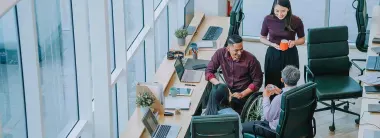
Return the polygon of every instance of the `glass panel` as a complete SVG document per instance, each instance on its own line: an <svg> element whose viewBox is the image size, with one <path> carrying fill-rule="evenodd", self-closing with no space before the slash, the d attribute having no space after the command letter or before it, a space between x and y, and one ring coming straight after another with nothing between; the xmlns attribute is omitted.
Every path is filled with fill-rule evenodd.
<svg viewBox="0 0 380 138"><path fill-rule="evenodd" d="M155 24L155 43L156 49L155 47L156 65L155 63L156 70L157 70L169 49L169 30L168 14L168 10L166 7L159 17Z"/></svg>
<svg viewBox="0 0 380 138"><path fill-rule="evenodd" d="M35 0L35 7L37 27L40 70L41 71L40 75L42 94L43 98L42 105L44 128L43 132L46 138L57 138L66 137L78 120L78 109L77 88L75 54L73 36L71 8L71 0L64 1L56 0Z"/></svg>
<svg viewBox="0 0 380 138"><path fill-rule="evenodd" d="M109 54L110 58L110 62L111 72L111 74L116 67L115 60L115 53L114 36L114 32L113 28L114 30L113 21L113 11L112 0L108 0L109 10L109 31L110 39L109 37L110 46L109 44L110 48Z"/></svg>
<svg viewBox="0 0 380 138"><path fill-rule="evenodd" d="M127 32L126 37L126 41L128 48L129 50L129 48L144 26L144 19L143 4L143 0L124 0L125 6L126 31Z"/></svg>
<svg viewBox="0 0 380 138"><path fill-rule="evenodd" d="M135 54L128 62L128 85L128 103L129 101L128 109L129 117L132 115L136 107L135 100L136 102L136 84L139 82L144 82L146 81L145 72L145 45L143 42L139 47Z"/></svg>
<svg viewBox="0 0 380 138"><path fill-rule="evenodd" d="M329 26L337 26L344 25L348 26L349 32L349 42L355 42L358 34L358 32L356 20L356 16L355 14L356 10L352 7L352 2L354 1L340 0L331 0L330 3L330 11ZM373 6L377 5L378 0L366 0L367 4L367 12L370 17L372 16L372 12ZM355 2L354 6L356 7L357 6L357 2ZM370 24L370 19L369 22Z"/></svg>
<svg viewBox="0 0 380 138"><path fill-rule="evenodd" d="M153 0L154 4L154 5L155 10L160 4L162 1L163 0Z"/></svg>
<svg viewBox="0 0 380 138"><path fill-rule="evenodd" d="M116 138L120 137L119 136L118 130L119 132L118 125L118 113L117 98L117 85L116 83L112 91L112 106L113 118L114 126L113 130L114 130L113 134L114 132L113 136Z"/></svg>
<svg viewBox="0 0 380 138"><path fill-rule="evenodd" d="M243 21L243 35L253 36L256 37L260 36L260 33L263 20L265 16L270 14L273 2L274 1L260 0L252 0L248 1L244 1L243 6L243 10L245 15L245 19ZM293 14L301 18L304 24L305 29L305 35L308 28L320 27L324 27L325 4L325 0L314 1L316 0L292 0L291 5L293 10ZM313 3L313 6L309 6L305 7L305 5L309 5L309 3Z"/></svg>
<svg viewBox="0 0 380 138"><path fill-rule="evenodd" d="M23 138L27 137L26 126L24 95L23 87L22 68L19 48L20 50L18 31L17 23L16 18L16 13L14 8L13 8L0 18L0 137L5 138Z"/></svg>

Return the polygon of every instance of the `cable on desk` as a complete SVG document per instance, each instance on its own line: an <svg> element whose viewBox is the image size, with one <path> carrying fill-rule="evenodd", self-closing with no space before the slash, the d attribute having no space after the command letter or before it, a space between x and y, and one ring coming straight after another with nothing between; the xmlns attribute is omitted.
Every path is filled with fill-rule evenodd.
<svg viewBox="0 0 380 138"><path fill-rule="evenodd" d="M377 127L379 130L380 128L380 127L374 124L368 123L365 123L361 124L358 125L369 125ZM371 112L365 111L364 111L361 116L359 120L361 122L362 117L363 119L364 113L368 112L369 113Z"/></svg>

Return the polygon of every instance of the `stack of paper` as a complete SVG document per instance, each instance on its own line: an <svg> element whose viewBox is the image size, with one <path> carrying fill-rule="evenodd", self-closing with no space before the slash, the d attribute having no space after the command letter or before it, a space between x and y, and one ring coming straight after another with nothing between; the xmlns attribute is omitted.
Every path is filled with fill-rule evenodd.
<svg viewBox="0 0 380 138"><path fill-rule="evenodd" d="M188 110L190 107L190 101L191 101L190 97L183 97L179 96L173 97L169 96L165 98L165 109L172 110L174 110L178 108L182 110Z"/></svg>
<svg viewBox="0 0 380 138"><path fill-rule="evenodd" d="M358 81L359 80L367 84L368 85L380 85L380 73L373 73L364 75L358 77Z"/></svg>

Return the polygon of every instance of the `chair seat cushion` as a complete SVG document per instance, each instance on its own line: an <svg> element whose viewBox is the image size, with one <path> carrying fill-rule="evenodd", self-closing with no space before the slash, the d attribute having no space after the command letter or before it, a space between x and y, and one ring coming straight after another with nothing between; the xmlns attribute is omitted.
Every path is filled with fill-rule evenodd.
<svg viewBox="0 0 380 138"><path fill-rule="evenodd" d="M260 136L255 137L255 135L253 134L248 133L244 133L243 137L246 138L265 138Z"/></svg>
<svg viewBox="0 0 380 138"><path fill-rule="evenodd" d="M339 99L354 98L361 97L362 95L362 88L359 84L359 83L352 79L351 77L347 76L333 76L327 75L325 76L321 76L315 77L315 81L317 84L316 93L319 101L328 100Z"/></svg>

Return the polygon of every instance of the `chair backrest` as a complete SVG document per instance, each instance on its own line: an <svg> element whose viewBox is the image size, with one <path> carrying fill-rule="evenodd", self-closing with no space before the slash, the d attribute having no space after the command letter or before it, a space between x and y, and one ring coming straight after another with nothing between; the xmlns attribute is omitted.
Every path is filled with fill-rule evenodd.
<svg viewBox="0 0 380 138"><path fill-rule="evenodd" d="M312 118L317 104L316 91L316 83L310 82L292 89L282 94L281 109L279 123L276 130L279 134L279 137L284 138L298 138L303 136L307 136L311 137L313 133Z"/></svg>
<svg viewBox="0 0 380 138"><path fill-rule="evenodd" d="M366 35L369 35L365 32L367 32L368 18L367 7L366 0L356 0L353 2L357 1L357 5L355 14L356 18L357 25L358 31L358 35L356 41L356 47L361 51L366 52L368 47L368 46L366 43Z"/></svg>
<svg viewBox="0 0 380 138"><path fill-rule="evenodd" d="M336 75L338 74L343 75L348 75L350 67L351 67L351 63L348 56L349 52L348 37L348 30L347 26L338 26L334 27L329 27L308 29L307 54L308 52L308 66L316 76L333 74Z"/></svg>
<svg viewBox="0 0 380 138"><path fill-rule="evenodd" d="M240 134L239 127L239 119L238 115L231 115L228 114L224 115L216 115L198 116L194 116L192 117L191 126L191 131L190 129L191 134L191 138L204 138L208 137L221 138L239 138L239 132Z"/></svg>

